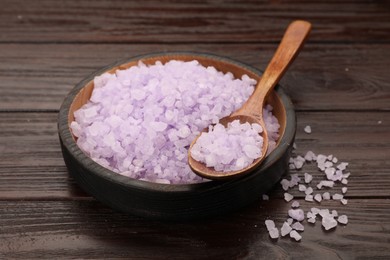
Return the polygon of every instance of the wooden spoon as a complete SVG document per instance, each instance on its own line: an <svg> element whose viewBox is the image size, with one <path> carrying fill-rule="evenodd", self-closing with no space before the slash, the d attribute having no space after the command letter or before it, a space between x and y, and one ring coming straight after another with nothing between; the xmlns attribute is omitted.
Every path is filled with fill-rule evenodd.
<svg viewBox="0 0 390 260"><path fill-rule="evenodd" d="M250 122L260 124L263 129L262 135L263 139L262 155L246 168L240 170L227 172L220 172L192 158L191 153L191 149L196 142L200 135L192 142L188 152L189 165L195 173L205 178L212 179L227 179L244 175L254 170L265 159L268 147L268 137L262 115L264 103L269 93L271 92L299 52L309 33L312 25L308 22L299 20L291 23L287 29L279 46L257 85L254 92L242 107L227 117L221 119L220 123L226 127L229 122L239 119L240 123Z"/></svg>

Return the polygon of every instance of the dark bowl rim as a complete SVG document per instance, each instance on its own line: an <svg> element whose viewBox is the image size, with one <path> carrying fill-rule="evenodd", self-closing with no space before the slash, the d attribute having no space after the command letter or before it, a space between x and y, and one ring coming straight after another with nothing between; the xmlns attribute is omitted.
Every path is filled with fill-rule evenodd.
<svg viewBox="0 0 390 260"><path fill-rule="evenodd" d="M127 177L114 172L102 166L95 162L80 149L74 140L70 131L67 120L62 120L68 117L70 106L76 96L82 88L96 76L100 75L114 67L137 60L167 56L181 56L188 55L201 57L229 63L241 67L258 75L262 75L262 71L242 62L230 58L204 52L184 51L176 51L174 52L158 52L138 55L128 58L122 58L92 73L79 82L68 94L65 98L60 108L58 116L58 131L60 140L62 144L85 169L92 169L95 174L102 178L128 188L144 190L149 190L157 192L188 192L210 190L222 187L229 188L229 186L233 186L242 181L248 181L264 171L278 160L292 143L294 139L296 128L296 118L294 108L290 99L284 92L279 84L276 86L275 91L281 100L286 112L286 128L278 146L267 157L255 172L246 175L239 178L226 181L215 181L215 180L198 183L180 184L166 184L150 182ZM287 127L293 127L289 132Z"/></svg>

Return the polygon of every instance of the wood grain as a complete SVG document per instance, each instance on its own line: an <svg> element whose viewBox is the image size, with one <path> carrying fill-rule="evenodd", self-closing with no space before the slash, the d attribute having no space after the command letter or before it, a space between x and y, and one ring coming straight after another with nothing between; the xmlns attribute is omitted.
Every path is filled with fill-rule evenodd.
<svg viewBox="0 0 390 260"><path fill-rule="evenodd" d="M375 199L369 200L351 199L347 206L342 206L337 203L325 203L320 207L334 209L340 214L348 214L349 222L347 226L338 226L335 230L327 232L322 229L319 221L314 225L304 222L305 229L301 244L286 238L280 238L277 242L270 239L264 224L265 219L273 219L279 228L287 217L286 213L291 205L281 200L260 201L240 212L231 215L209 220L188 223L182 222L163 222L147 220L115 212L94 201L37 201L33 202L17 201L0 201L0 240L0 255L4 258L81 258L86 257L90 258L175 259L179 258L192 259L233 259L242 258L259 259L294 258L311 259L315 256L325 259L387 259L390 255L390 232L390 201L383 199ZM302 210L308 211L312 204L300 200Z"/></svg>
<svg viewBox="0 0 390 260"><path fill-rule="evenodd" d="M390 164L388 159L390 155L390 123L389 112L299 112L297 116L298 120L296 142L298 146L296 153L304 155L309 149L316 153L332 154L342 161L350 162L349 168L351 172L350 182L348 186L348 196L352 197L375 196L390 197L390 176L389 172ZM0 128L2 132L0 139L0 199L32 199L36 198L57 199L74 199L86 196L68 175L61 154L57 133L57 113L0 113ZM323 176L314 165L308 165L307 171L315 176L315 181L321 180ZM276 189L270 196L282 198L283 192L278 184ZM310 135L303 132L303 128L307 125L311 125L313 131ZM332 192L340 192L341 185L338 185ZM302 193L295 190L292 194L302 197ZM378 121L383 121L379 125Z"/></svg>
<svg viewBox="0 0 390 260"><path fill-rule="evenodd" d="M170 45L136 44L137 45L95 44L90 45L64 44L59 45L53 44L0 44L0 111L36 111L47 110L54 111L58 110L67 93L80 81L96 70L123 58L153 52L176 51L193 51L213 53L241 61L263 70L277 48L276 44L240 44L224 45L212 44L184 45L180 44ZM390 110L390 80L388 70L388 64L390 49L390 45L355 45L313 44L307 43L294 63L281 81L282 85L294 102L296 109L305 110Z"/></svg>
<svg viewBox="0 0 390 260"><path fill-rule="evenodd" d="M279 41L284 30L291 21L297 19L304 19L313 23L314 28L311 41L374 42L389 42L387 37L390 31L389 2L385 1L337 1L337 5L328 1L315 2L306 0L285 1L220 1L216 0L206 1L163 1L151 0L139 2L135 1L110 1L106 0L94 1L81 0L64 1L60 3L48 0L31 3L21 0L2 0L2 7L0 11L0 42L117 42L121 43L150 42L158 43L169 42L260 42Z"/></svg>

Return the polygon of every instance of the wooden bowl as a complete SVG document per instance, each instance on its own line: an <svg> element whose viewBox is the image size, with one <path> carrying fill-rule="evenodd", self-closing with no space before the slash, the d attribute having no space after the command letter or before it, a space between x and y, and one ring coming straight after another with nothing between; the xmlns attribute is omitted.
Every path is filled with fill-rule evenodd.
<svg viewBox="0 0 390 260"><path fill-rule="evenodd" d="M120 175L99 165L81 151L77 145L69 127L74 118L73 113L89 100L94 86L93 81L94 77L105 72L113 73L118 69L124 69L136 65L140 60L146 64L153 64L157 61L164 63L172 59L186 61L197 60L204 66L213 66L220 71L233 73L235 77L240 77L245 74L258 80L261 74L259 70L228 58L207 54L183 52L159 53L139 56L117 62L92 74L75 86L65 99L60 109L58 120L58 127L63 156L70 174L83 189L100 201L117 210L141 216L162 219L179 220L201 218L219 215L235 210L249 204L271 189L280 179L286 170L295 136L296 126L295 113L291 101L278 85L267 101L274 107L273 113L278 119L281 126L280 131L280 137L276 148L253 173L244 176L240 178L224 182L218 181L211 181L193 184L161 184L138 180Z"/></svg>

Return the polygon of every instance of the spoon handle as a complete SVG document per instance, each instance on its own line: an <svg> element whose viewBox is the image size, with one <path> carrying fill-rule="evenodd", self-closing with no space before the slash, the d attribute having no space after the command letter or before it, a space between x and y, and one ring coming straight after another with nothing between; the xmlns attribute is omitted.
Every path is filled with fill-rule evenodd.
<svg viewBox="0 0 390 260"><path fill-rule="evenodd" d="M287 69L299 52L309 33L311 28L311 23L304 21L298 20L291 23L288 27L283 37L279 46L257 85L255 90L251 96L243 106L235 114L249 114L257 116L262 115L262 110L265 100L270 92L276 85Z"/></svg>

